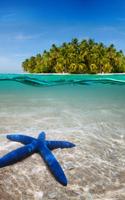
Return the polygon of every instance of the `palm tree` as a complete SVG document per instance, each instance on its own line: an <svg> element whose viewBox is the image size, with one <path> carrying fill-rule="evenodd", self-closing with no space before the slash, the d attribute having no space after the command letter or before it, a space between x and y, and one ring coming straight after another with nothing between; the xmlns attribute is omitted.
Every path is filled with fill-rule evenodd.
<svg viewBox="0 0 125 200"><path fill-rule="evenodd" d="M87 73L118 72L124 72L125 70L125 56L122 51L117 51L112 43L109 47L107 47L102 43L96 43L93 39L83 40L80 43L77 38L73 38L71 42L67 43L66 42L61 45L62 46L57 47L54 43L51 47L49 51L44 51L42 55L38 53L35 57L33 56L30 58L25 60L22 64L23 70L26 71L33 73L36 72L36 73L45 72L43 73L50 72L57 72L83 73Z"/></svg>

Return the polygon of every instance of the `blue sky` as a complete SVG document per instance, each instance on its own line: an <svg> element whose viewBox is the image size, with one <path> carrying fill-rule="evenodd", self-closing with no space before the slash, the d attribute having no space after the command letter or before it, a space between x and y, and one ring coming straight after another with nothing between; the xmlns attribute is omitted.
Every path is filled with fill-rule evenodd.
<svg viewBox="0 0 125 200"><path fill-rule="evenodd" d="M44 49L49 49L53 43L60 45L62 42L69 41L76 36L79 40L91 38L98 42L102 42L107 45L113 43L117 49L121 49L125 52L125 0L1 0L0 3L0 72L2 73L6 72L11 73L15 73L22 72L21 62L27 58L38 53L42 53Z"/></svg>

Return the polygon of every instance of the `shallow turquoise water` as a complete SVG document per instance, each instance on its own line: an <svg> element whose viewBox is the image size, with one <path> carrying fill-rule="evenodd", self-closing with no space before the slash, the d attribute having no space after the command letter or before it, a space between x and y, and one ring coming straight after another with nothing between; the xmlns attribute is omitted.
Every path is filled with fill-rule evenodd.
<svg viewBox="0 0 125 200"><path fill-rule="evenodd" d="M57 130L62 127L62 129L67 129L69 128L74 129L78 129L84 125L93 122L109 122L113 123L115 121L123 126L125 114L125 75L66 75L19 75L21 74L14 75L0 75L0 120L1 124L0 129L6 131L11 131L33 129L51 129L51 126Z"/></svg>
<svg viewBox="0 0 125 200"><path fill-rule="evenodd" d="M1 154L7 150L14 149L12 142L8 143L4 136L7 133L19 133L30 134L36 136L42 130L46 131L48 138L63 139L74 142L77 146L72 150L57 151L57 157L59 152L61 162L65 165L69 162L74 166L74 171L70 170L66 168L65 170L70 180L70 186L75 184L81 195L84 192L79 188L82 188L91 193L92 199L98 199L102 200L113 199L114 191L116 196L120 199L120 195L124 193L125 184L123 180L125 167L125 93L125 75L74 75L0 75L0 125L1 141L0 150ZM31 173L31 164L28 160L24 168L29 166L30 170L25 170L25 174L30 180ZM22 173L22 169L15 164L15 169L18 169L18 175ZM34 167L41 169L41 163L38 161ZM62 188L58 191L59 196L64 194ZM37 173L37 180L39 180L41 176ZM13 179L11 178L14 189L15 185ZM71 191L67 199L71 198ZM15 180L17 180L17 174L15 173ZM34 186L36 191L36 180ZM59 188L54 185L54 192L56 187ZM29 189L29 181L27 186ZM38 191L42 191L40 187ZM49 183L50 180L45 182Z"/></svg>

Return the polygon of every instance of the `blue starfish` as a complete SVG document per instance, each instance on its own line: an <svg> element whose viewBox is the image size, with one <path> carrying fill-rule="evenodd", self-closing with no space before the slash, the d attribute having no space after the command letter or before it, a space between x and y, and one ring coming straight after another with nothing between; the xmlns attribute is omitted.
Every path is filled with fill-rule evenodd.
<svg viewBox="0 0 125 200"><path fill-rule="evenodd" d="M41 132L38 137L37 139L29 136L23 135L7 135L7 137L8 139L13 141L20 142L26 146L24 146L10 152L1 158L0 159L0 168L13 164L27 157L36 152L37 152L41 155L52 173L55 177L58 182L65 186L67 185L67 179L59 163L54 156L51 151L51 150L59 148L71 148L75 146L74 144L66 141L51 141L45 140L45 133L43 132Z"/></svg>

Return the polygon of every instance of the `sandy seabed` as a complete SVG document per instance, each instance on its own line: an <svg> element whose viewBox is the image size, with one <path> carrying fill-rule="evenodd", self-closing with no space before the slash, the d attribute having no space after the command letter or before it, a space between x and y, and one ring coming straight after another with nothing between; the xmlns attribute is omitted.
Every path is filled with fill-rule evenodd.
<svg viewBox="0 0 125 200"><path fill-rule="evenodd" d="M44 162L38 154L34 154L28 158L16 164L0 169L0 200L47 200L51 199L62 200L110 200L124 200L125 198L125 145L124 126L119 130L117 122L113 124L100 122L95 125L94 123L89 123L85 125L78 130L64 130L63 134L61 131L61 127L56 131L48 129L47 139L67 140L72 142L76 144L76 147L71 149L59 149L52 151L61 164L63 168L68 179L68 185L65 187L60 185L54 178L49 171L47 167ZM11 150L21 146L19 143L12 142L7 140L4 134L1 134L0 157L6 153ZM30 135L37 137L37 135L40 130L34 132L30 132ZM25 130L24 133L29 135L29 132Z"/></svg>

